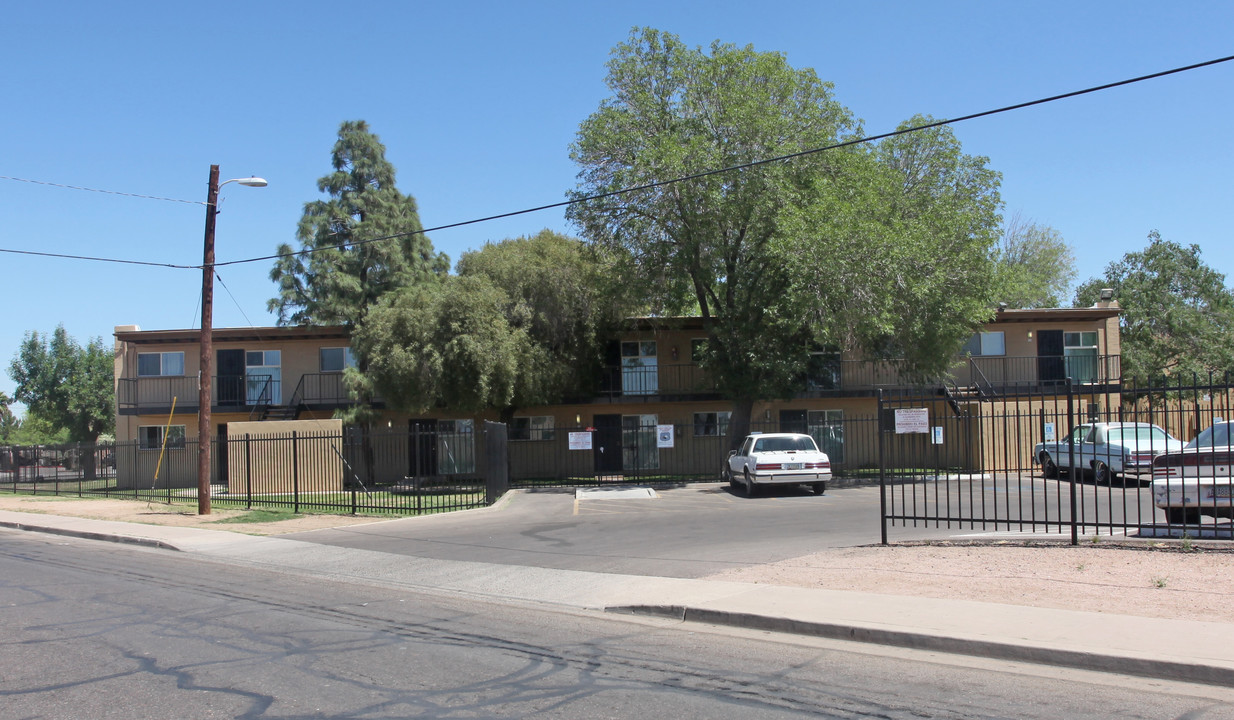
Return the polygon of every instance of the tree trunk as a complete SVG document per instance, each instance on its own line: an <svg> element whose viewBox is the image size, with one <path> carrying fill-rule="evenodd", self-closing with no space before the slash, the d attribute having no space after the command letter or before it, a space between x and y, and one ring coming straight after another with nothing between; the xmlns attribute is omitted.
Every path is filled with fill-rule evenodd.
<svg viewBox="0 0 1234 720"><path fill-rule="evenodd" d="M728 429L728 450L737 450L750 431L754 399L734 399Z"/></svg>

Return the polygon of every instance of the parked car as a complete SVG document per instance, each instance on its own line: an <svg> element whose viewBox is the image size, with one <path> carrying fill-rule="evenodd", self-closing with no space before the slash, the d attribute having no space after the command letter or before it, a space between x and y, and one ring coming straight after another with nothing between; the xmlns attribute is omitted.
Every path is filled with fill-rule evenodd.
<svg viewBox="0 0 1234 720"><path fill-rule="evenodd" d="M733 490L748 496L756 493L758 486L800 484L810 485L815 494L823 494L832 475L828 456L819 450L811 435L795 433L755 433L746 437L739 449L731 451L722 467L722 476Z"/></svg>
<svg viewBox="0 0 1234 720"><path fill-rule="evenodd" d="M1166 511L1167 520L1172 524L1198 523L1203 515L1229 518L1234 517L1234 422L1218 422L1205 430L1180 450L1167 453L1155 459L1153 467L1153 499L1156 506Z"/></svg>
<svg viewBox="0 0 1234 720"><path fill-rule="evenodd" d="M1181 450L1184 444L1156 425L1139 422L1099 422L1076 426L1065 439L1037 444L1034 449L1034 459L1041 465L1045 478L1057 478L1061 469L1072 475L1072 444L1074 444L1074 469L1081 473L1091 472L1097 484L1107 484L1121 476L1135 475L1137 479L1152 472L1154 459L1167 452Z"/></svg>

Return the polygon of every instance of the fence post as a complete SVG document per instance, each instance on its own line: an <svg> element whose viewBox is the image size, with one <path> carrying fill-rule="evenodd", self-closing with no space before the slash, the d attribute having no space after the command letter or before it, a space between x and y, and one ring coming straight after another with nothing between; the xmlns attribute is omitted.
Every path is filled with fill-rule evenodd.
<svg viewBox="0 0 1234 720"><path fill-rule="evenodd" d="M1076 491L1076 478L1078 473L1079 477L1083 478L1083 469L1076 466L1075 457L1075 439L1073 430L1075 425L1074 402L1074 388L1070 377L1066 378L1068 426L1069 427L1068 438L1069 468L1071 542L1073 546L1078 545L1078 515Z"/></svg>
<svg viewBox="0 0 1234 720"><path fill-rule="evenodd" d="M883 406L884 400L883 389L879 387L878 392L876 416L876 430L878 438L879 476L880 493L881 545L888 545L886 471L883 424Z"/></svg>
<svg viewBox="0 0 1234 720"><path fill-rule="evenodd" d="M245 459L245 473L246 495L246 509L252 510L252 494L251 471L251 459L250 434L246 433L244 437Z"/></svg>
<svg viewBox="0 0 1234 720"><path fill-rule="evenodd" d="M292 431L292 450L293 472L293 493L294 513L298 514L300 502L298 466L298 432Z"/></svg>

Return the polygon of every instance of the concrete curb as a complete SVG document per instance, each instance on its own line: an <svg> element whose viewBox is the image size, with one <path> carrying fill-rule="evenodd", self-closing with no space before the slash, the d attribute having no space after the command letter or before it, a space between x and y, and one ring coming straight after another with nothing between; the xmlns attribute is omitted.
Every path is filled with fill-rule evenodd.
<svg viewBox="0 0 1234 720"><path fill-rule="evenodd" d="M18 522L0 521L0 527L33 532L38 532L78 538L136 545L176 551L181 551L178 547L158 539L138 536L129 536L118 534L52 527Z"/></svg>
<svg viewBox="0 0 1234 720"><path fill-rule="evenodd" d="M839 623L827 623L748 613L670 605L609 606L604 610L610 613L671 619L687 622L725 626L953 654L1139 676L1160 679L1234 687L1234 669L1201 664L1151 659L1097 652L1087 652L945 636L927 633L892 630Z"/></svg>

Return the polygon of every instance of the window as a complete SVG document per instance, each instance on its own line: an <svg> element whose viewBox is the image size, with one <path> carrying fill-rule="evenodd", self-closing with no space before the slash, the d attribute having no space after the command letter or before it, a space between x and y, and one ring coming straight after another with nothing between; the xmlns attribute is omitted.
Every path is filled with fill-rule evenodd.
<svg viewBox="0 0 1234 720"><path fill-rule="evenodd" d="M138 353L138 377L167 376L184 376L184 352L162 352L160 353Z"/></svg>
<svg viewBox="0 0 1234 720"><path fill-rule="evenodd" d="M166 448L171 449L183 449L185 445L185 425L173 425L169 427L161 426L139 426L138 431L139 448L143 450L158 450L163 447L164 433L166 429Z"/></svg>
<svg viewBox="0 0 1234 720"><path fill-rule="evenodd" d="M533 416L531 417L514 417L509 431L509 440L528 440L535 441L555 439L555 422L553 416Z"/></svg>
<svg viewBox="0 0 1234 720"><path fill-rule="evenodd" d="M279 367L281 363L281 351L275 350L267 350L265 351L250 351L246 352L246 367Z"/></svg>
<svg viewBox="0 0 1234 720"><path fill-rule="evenodd" d="M474 473L476 464L474 444L474 421L469 419L441 420L437 422L437 471L441 474L450 475Z"/></svg>
<svg viewBox="0 0 1234 720"><path fill-rule="evenodd" d="M963 353L973 356L1000 356L1005 355L1005 336L1003 331L995 332L981 332L972 336L962 349Z"/></svg>
<svg viewBox="0 0 1234 720"><path fill-rule="evenodd" d="M834 464L842 463L844 459L844 415L843 410L823 410L808 412L808 427L809 433L816 441L820 450L828 454L830 461Z"/></svg>
<svg viewBox="0 0 1234 720"><path fill-rule="evenodd" d="M655 341L623 341L621 345L622 377L622 385L623 395L649 395L658 393L657 347Z"/></svg>
<svg viewBox="0 0 1234 720"><path fill-rule="evenodd" d="M838 389L840 387L841 355L837 348L816 346L810 349L807 360L806 385L808 390L813 391Z"/></svg>
<svg viewBox="0 0 1234 720"><path fill-rule="evenodd" d="M1097 381L1099 375L1098 340L1098 333L1094 331L1088 332L1064 332L1064 350L1066 374L1076 383L1089 383Z"/></svg>
<svg viewBox="0 0 1234 720"><path fill-rule="evenodd" d="M346 368L351 367L355 367L356 363L352 351L349 347L340 347L338 348L324 348L320 349L320 371L324 373L337 372L341 372Z"/></svg>
<svg viewBox="0 0 1234 720"><path fill-rule="evenodd" d="M693 433L695 437L726 436L731 416L731 411L721 411L719 412L701 412L693 414Z"/></svg>

